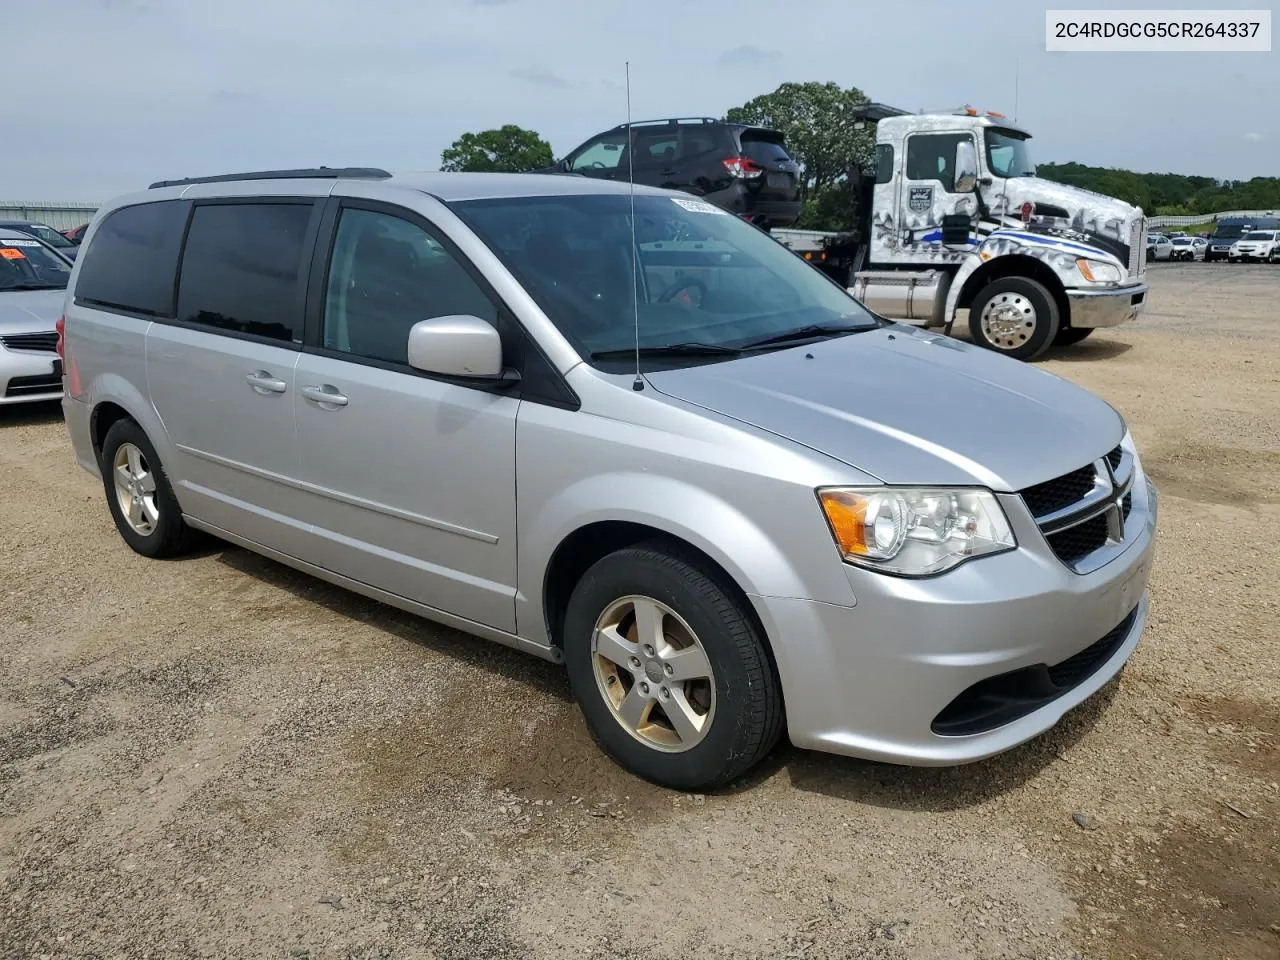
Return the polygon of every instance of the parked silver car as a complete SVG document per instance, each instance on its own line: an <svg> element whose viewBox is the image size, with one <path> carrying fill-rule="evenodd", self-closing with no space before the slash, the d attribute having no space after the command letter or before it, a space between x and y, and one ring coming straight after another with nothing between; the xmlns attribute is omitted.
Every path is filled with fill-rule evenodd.
<svg viewBox="0 0 1280 960"><path fill-rule="evenodd" d="M66 307L67 423L80 464L103 477L108 507L125 542L148 557L176 554L201 530L374 598L565 665L574 692L601 746L637 774L678 789L705 789L737 778L769 751L784 729L798 746L908 764L955 764L994 755L1046 730L1120 671L1145 626L1157 502L1121 416L1100 399L1046 372L951 339L882 320L763 232L687 194L582 178L438 173L417 178L325 169L168 183L105 205L92 222Z"/></svg>
<svg viewBox="0 0 1280 960"><path fill-rule="evenodd" d="M71 272L71 263L45 244L23 232L0 227L0 405L61 399L63 392L61 361L56 352L58 335L56 329Z"/></svg>
<svg viewBox="0 0 1280 960"><path fill-rule="evenodd" d="M1184 261L1204 260L1209 241L1202 237L1195 237L1182 234L1175 234L1169 238L1172 245L1172 253L1170 259Z"/></svg>

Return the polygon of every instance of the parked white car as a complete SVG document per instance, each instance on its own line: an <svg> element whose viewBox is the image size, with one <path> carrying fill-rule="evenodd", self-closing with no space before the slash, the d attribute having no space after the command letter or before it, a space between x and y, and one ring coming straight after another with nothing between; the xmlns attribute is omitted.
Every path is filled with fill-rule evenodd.
<svg viewBox="0 0 1280 960"><path fill-rule="evenodd" d="M1232 247L1229 253L1229 262L1253 261L1280 262L1280 231L1272 230L1255 230L1244 234Z"/></svg>
<svg viewBox="0 0 1280 960"><path fill-rule="evenodd" d="M1186 261L1203 260L1208 246L1206 238L1183 235L1176 235L1169 238L1173 247L1171 259Z"/></svg>
<svg viewBox="0 0 1280 960"><path fill-rule="evenodd" d="M1171 260L1175 248L1169 238L1158 234L1152 234L1148 236L1147 247L1147 262L1158 260Z"/></svg>

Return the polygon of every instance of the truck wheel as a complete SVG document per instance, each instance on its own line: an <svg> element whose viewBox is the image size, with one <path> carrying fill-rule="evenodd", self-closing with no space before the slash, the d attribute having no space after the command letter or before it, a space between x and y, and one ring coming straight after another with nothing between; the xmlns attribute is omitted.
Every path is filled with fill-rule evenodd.
<svg viewBox="0 0 1280 960"><path fill-rule="evenodd" d="M714 789L743 774L771 750L781 733L783 722L781 690L756 624L732 593L700 561L659 541L650 541L612 553L591 566L574 589L565 614L563 649L570 684L594 738L620 765L657 784L685 791Z"/></svg>
<svg viewBox="0 0 1280 960"><path fill-rule="evenodd" d="M1059 346L1067 346L1080 342L1094 332L1094 328L1069 328L1060 328L1054 340L1054 345Z"/></svg>
<svg viewBox="0 0 1280 960"><path fill-rule="evenodd" d="M969 324L971 335L975 343L1016 359L1031 360L1043 353L1054 341L1059 329L1059 315L1057 305L1047 288L1037 281L1023 277L1004 277L991 282L979 292L971 306Z"/></svg>

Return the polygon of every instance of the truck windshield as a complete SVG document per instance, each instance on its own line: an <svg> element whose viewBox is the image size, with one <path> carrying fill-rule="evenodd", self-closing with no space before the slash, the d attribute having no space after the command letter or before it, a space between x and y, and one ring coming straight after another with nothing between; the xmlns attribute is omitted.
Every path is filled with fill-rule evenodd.
<svg viewBox="0 0 1280 960"><path fill-rule="evenodd" d="M665 364L707 363L731 358L742 349L756 349L762 341L782 343L877 328L879 322L844 289L761 230L706 202L679 195L636 195L635 248L632 243L629 202L625 193L457 200L450 204L508 268L580 354L609 363L605 356L633 351L637 343L646 354L664 353ZM633 256L640 268L633 285Z"/></svg>
<svg viewBox="0 0 1280 960"><path fill-rule="evenodd" d="M1218 240L1235 239L1240 238L1244 233L1246 229L1244 225L1232 224L1234 225L1222 225L1217 228L1213 234L1213 238Z"/></svg>
<svg viewBox="0 0 1280 960"><path fill-rule="evenodd" d="M987 163L992 174L1001 177L1030 177L1035 175L1035 167L1030 158L1027 144L1028 136L1019 132L994 128L988 128L985 132Z"/></svg>

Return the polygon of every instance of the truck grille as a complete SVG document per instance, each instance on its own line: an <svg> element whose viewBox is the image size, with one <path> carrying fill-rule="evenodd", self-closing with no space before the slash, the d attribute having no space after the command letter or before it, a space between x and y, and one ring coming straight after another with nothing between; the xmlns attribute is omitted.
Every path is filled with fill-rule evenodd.
<svg viewBox="0 0 1280 960"><path fill-rule="evenodd" d="M1063 475L1022 490L1020 494L1056 556L1068 567L1080 573L1090 572L1089 559L1105 547L1123 542L1125 535L1125 524L1132 508L1133 459L1118 446L1096 461Z"/></svg>
<svg viewBox="0 0 1280 960"><path fill-rule="evenodd" d="M58 335L55 331L33 333L11 334L0 336L0 342L6 349L48 352L56 352Z"/></svg>
<svg viewBox="0 0 1280 960"><path fill-rule="evenodd" d="M1135 221L1131 229L1129 241L1128 272L1129 277L1137 277L1145 271L1146 248L1149 229L1147 220L1145 216L1141 221Z"/></svg>

